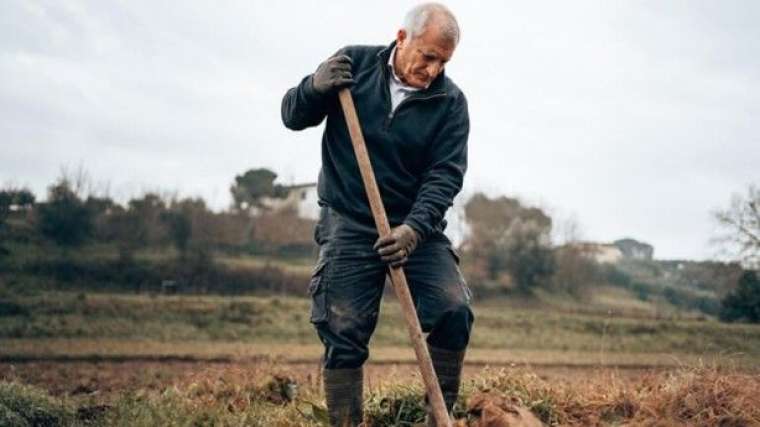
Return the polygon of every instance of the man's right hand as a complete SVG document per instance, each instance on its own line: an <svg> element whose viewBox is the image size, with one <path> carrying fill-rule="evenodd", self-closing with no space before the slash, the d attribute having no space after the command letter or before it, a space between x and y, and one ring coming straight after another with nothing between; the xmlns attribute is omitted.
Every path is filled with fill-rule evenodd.
<svg viewBox="0 0 760 427"><path fill-rule="evenodd" d="M340 88L354 84L351 71L352 61L347 55L335 55L320 64L312 78L312 84L315 91L320 94L323 95L336 91Z"/></svg>

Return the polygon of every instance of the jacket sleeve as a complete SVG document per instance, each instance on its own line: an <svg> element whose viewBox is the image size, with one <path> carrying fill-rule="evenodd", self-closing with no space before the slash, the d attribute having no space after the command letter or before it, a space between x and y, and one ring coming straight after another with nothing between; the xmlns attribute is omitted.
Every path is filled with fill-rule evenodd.
<svg viewBox="0 0 760 427"><path fill-rule="evenodd" d="M460 91L459 98L453 103L446 122L433 142L431 149L431 160L423 175L421 185L411 210L404 222L414 229L423 241L430 235L433 230L443 219L446 211L453 203L454 198L462 188L464 176L467 166L467 143L469 131L469 118L466 98Z"/></svg>
<svg viewBox="0 0 760 427"><path fill-rule="evenodd" d="M327 113L326 103L324 97L317 93L314 89L312 83L313 73L303 78L298 85L288 90L283 98L281 108L281 115L284 125L288 128L294 130L301 130L313 126L319 125L325 117Z"/></svg>
<svg viewBox="0 0 760 427"><path fill-rule="evenodd" d="M330 101L338 98L335 94L329 95L321 95L313 89L313 73L303 78L301 82L296 86L287 91L282 101L281 110L282 121L287 128L294 130L300 130L310 127L319 125L328 113ZM354 49L350 46L344 46L332 55L333 56L344 54L355 60Z"/></svg>

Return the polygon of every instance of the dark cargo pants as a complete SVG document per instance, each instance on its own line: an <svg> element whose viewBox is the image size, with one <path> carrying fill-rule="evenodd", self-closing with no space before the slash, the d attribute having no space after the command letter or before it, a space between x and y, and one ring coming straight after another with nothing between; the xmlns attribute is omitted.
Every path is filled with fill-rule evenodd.
<svg viewBox="0 0 760 427"><path fill-rule="evenodd" d="M320 247L320 254L309 285L312 304L310 319L325 347L324 367L328 369L359 368L369 356L368 343L376 326L388 267L372 247L378 234L372 229L349 220L328 208L323 208L315 233L315 238ZM433 347L453 351L464 351L468 343L474 317L469 305L471 295L458 266L459 259L450 242L442 233L436 232L419 245L409 258L404 269L423 332L428 333L427 342Z"/></svg>

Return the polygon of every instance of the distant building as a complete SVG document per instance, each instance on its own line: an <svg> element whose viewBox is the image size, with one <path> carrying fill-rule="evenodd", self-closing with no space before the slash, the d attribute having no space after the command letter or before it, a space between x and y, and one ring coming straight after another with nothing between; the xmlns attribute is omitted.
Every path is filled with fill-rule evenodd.
<svg viewBox="0 0 760 427"><path fill-rule="evenodd" d="M283 187L287 195L284 197L265 197L261 198L260 202L267 211L275 213L288 210L295 210L300 218L317 220L319 216L319 209L316 183L305 183L293 185Z"/></svg>
<svg viewBox="0 0 760 427"><path fill-rule="evenodd" d="M585 242L570 243L570 245L581 250L585 254L599 263L616 263L624 259L652 260L654 249L651 245L628 238L615 241L611 243Z"/></svg>
<svg viewBox="0 0 760 427"><path fill-rule="evenodd" d="M600 263L615 263L621 260L624 256L623 252L618 247L613 244L609 244L593 242L579 242L570 244L572 246L581 250L582 253Z"/></svg>

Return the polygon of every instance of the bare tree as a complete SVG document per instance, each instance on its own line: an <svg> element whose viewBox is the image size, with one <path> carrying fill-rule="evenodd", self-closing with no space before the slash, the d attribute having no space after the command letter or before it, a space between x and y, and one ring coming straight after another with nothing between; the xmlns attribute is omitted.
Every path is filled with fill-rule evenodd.
<svg viewBox="0 0 760 427"><path fill-rule="evenodd" d="M67 186L78 198L85 199L93 193L93 181L88 171L81 164L72 169L65 165L60 166L59 181L67 183Z"/></svg>
<svg viewBox="0 0 760 427"><path fill-rule="evenodd" d="M750 183L746 195L733 194L730 205L727 209L716 211L712 214L724 231L715 241L730 248L746 267L754 269L760 268L760 187Z"/></svg>
<svg viewBox="0 0 760 427"><path fill-rule="evenodd" d="M554 241L556 241L558 246L569 244L574 244L580 242L584 239L584 231L576 214L573 213L565 216L556 221L556 225L552 231ZM552 217L556 217L559 215L552 215Z"/></svg>

